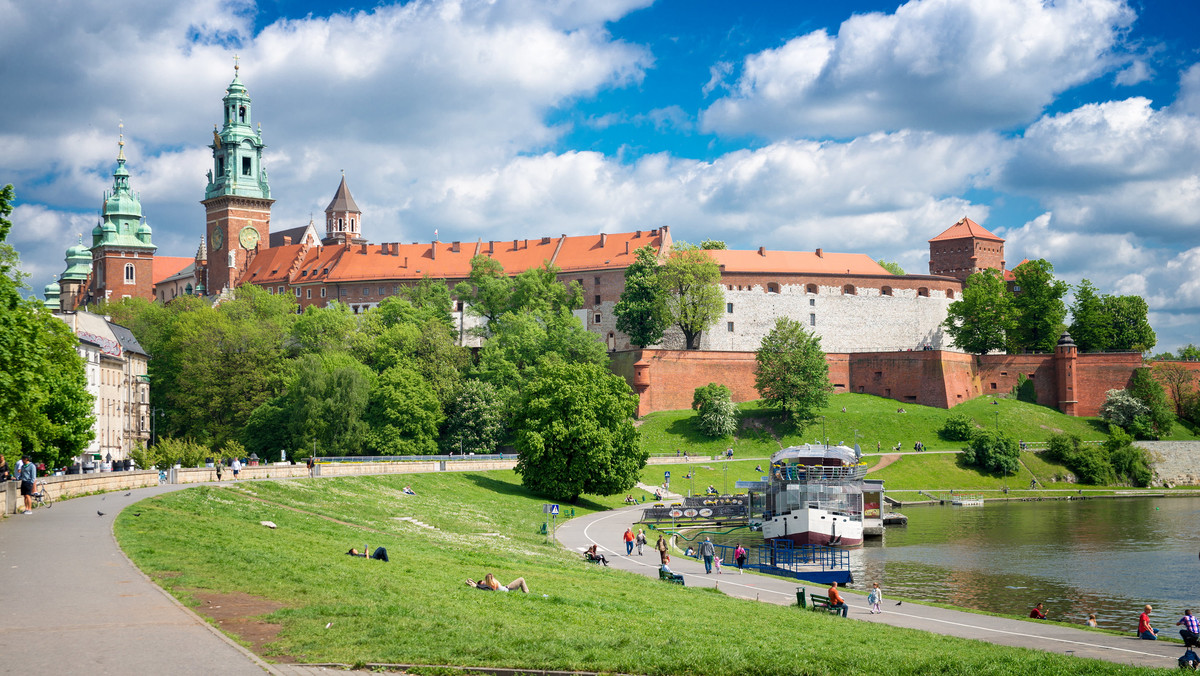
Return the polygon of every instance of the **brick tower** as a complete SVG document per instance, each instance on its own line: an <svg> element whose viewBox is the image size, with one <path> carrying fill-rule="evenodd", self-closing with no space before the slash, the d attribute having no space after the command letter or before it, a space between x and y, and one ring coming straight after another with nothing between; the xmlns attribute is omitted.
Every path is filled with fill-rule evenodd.
<svg viewBox="0 0 1200 676"><path fill-rule="evenodd" d="M108 299L117 300L124 297L138 297L154 300L152 275L154 254L157 247L151 243L152 228L143 220L139 196L130 191L129 173L125 167L126 159L123 152L123 133L119 142L119 150L112 191L105 193L100 223L92 230L91 265L91 278L80 304L91 304Z"/></svg>
<svg viewBox="0 0 1200 676"><path fill-rule="evenodd" d="M271 200L266 171L262 164L263 145L260 127L256 132L251 126L251 100L238 76L239 65L235 65L235 77L228 87L224 98L223 125L219 132L214 124L212 149L214 165L208 176L205 198L208 251L207 279L201 280L209 294L219 294L222 290L236 288L249 259L262 247L267 247L269 241Z"/></svg>
<svg viewBox="0 0 1200 676"><path fill-rule="evenodd" d="M1064 332L1059 339L1055 348L1054 359L1058 405L1060 412L1072 416L1077 415L1078 400L1076 386L1077 347L1068 332Z"/></svg>
<svg viewBox="0 0 1200 676"><path fill-rule="evenodd" d="M985 269L996 269L1003 271L1005 266L1004 253L1004 240L968 218L964 217L944 232L929 240L930 253L929 270L932 275L951 276L965 282L970 275Z"/></svg>

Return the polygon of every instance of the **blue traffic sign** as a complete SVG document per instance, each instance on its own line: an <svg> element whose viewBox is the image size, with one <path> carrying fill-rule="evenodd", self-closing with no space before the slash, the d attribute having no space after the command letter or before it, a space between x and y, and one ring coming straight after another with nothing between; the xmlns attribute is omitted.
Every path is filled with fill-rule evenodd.
<svg viewBox="0 0 1200 676"><path fill-rule="evenodd" d="M553 515L557 515L559 512L559 505L557 504L553 504L551 505L550 514Z"/></svg>
<svg viewBox="0 0 1200 676"><path fill-rule="evenodd" d="M664 474L664 478L668 478L669 479L671 475L671 472L669 471L665 471Z"/></svg>

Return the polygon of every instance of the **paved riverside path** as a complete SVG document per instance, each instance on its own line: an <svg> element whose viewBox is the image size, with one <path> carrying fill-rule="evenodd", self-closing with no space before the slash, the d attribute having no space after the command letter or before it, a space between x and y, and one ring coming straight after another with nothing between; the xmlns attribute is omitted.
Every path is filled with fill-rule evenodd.
<svg viewBox="0 0 1200 676"><path fill-rule="evenodd" d="M947 635L986 641L1000 645L1024 647L1145 667L1175 667L1184 650L1181 644L1137 639L1134 635L1118 636L1057 625L983 615L907 602L898 607L886 598L887 590L884 584L883 614L870 615L865 595L842 594L849 607L849 621L865 621L911 628ZM648 545L643 556L624 554L623 532L640 518L642 507L629 507L570 519L557 528L556 537L564 547L581 553L593 543L605 552L611 567L658 578L659 557L653 546L657 538L656 531L647 531ZM687 587L716 586L727 595L783 605L796 605L796 587L803 585L810 594L825 595L828 587L746 573L739 575L735 566L722 563L723 574L705 574L702 562L672 552L671 571L684 574ZM1155 624L1165 636L1179 636L1173 622L1179 618L1158 612ZM1130 626L1134 626L1139 609L1130 608Z"/></svg>
<svg viewBox="0 0 1200 676"><path fill-rule="evenodd" d="M0 674L55 673L89 674L258 675L269 673L290 676L323 673L322 669L266 664L176 601L133 566L116 544L112 531L113 519L122 509L142 499L197 484L153 487L105 494L75 498L34 510L33 515L12 515L0 521L0 634L5 638L0 653Z"/></svg>

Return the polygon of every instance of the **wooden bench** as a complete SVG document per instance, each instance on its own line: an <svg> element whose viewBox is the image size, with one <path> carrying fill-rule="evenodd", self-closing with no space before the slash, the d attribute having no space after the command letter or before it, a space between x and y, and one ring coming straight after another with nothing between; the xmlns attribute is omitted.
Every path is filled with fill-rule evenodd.
<svg viewBox="0 0 1200 676"><path fill-rule="evenodd" d="M814 611L821 610L835 614L840 614L840 610L833 608L827 596L822 596L807 594L807 607L805 602L805 590L801 587L797 587L797 598L799 606L809 608Z"/></svg>
<svg viewBox="0 0 1200 676"><path fill-rule="evenodd" d="M659 573L660 580L666 581L674 584L678 584L681 586L685 586L684 576L681 574L668 572L660 568Z"/></svg>

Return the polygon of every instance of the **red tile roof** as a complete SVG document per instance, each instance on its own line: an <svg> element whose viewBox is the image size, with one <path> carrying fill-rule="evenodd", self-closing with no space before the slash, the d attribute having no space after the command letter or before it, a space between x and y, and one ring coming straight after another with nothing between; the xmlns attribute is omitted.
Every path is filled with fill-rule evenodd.
<svg viewBox="0 0 1200 676"><path fill-rule="evenodd" d="M929 240L929 242L970 238L987 239L1002 242L1005 240L997 236L987 230L967 217L964 217L942 233Z"/></svg>
<svg viewBox="0 0 1200 676"><path fill-rule="evenodd" d="M178 257L154 256L152 260L152 283L157 284L170 277L178 273L195 261L194 257Z"/></svg>
<svg viewBox="0 0 1200 676"><path fill-rule="evenodd" d="M777 251L763 249L759 250L715 250L709 251L727 273L739 272L750 273L803 273L869 275L890 275L891 273L865 254L849 254L845 253Z"/></svg>
<svg viewBox="0 0 1200 676"><path fill-rule="evenodd" d="M1026 258L1012 268L1003 270L1003 277L1005 281L1015 281L1015 275L1013 271L1030 260Z"/></svg>

